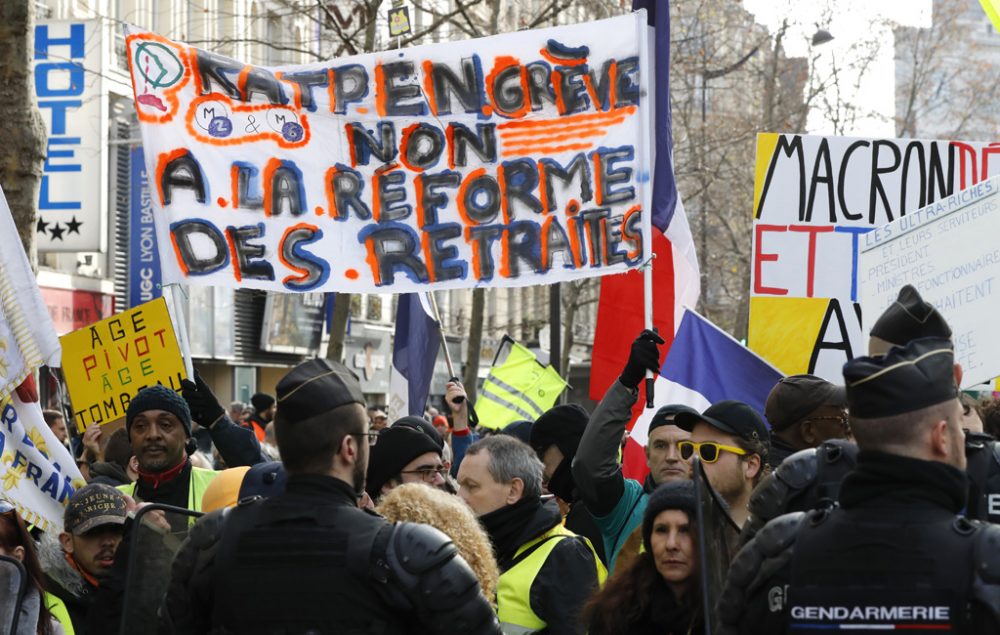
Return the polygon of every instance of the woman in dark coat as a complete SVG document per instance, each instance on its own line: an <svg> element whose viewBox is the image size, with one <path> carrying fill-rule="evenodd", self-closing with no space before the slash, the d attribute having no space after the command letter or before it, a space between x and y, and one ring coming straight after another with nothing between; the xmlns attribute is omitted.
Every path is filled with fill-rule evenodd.
<svg viewBox="0 0 1000 635"><path fill-rule="evenodd" d="M664 483L651 494L644 516L642 529L644 550L632 563L609 578L605 586L584 607L583 618L590 635L695 635L703 632L703 616L698 587L698 556L696 536L694 483L690 481Z"/></svg>

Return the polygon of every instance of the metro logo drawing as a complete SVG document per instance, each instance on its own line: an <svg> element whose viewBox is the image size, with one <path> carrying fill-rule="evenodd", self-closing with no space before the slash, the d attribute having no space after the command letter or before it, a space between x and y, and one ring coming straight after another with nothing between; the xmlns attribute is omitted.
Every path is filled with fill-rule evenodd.
<svg viewBox="0 0 1000 635"><path fill-rule="evenodd" d="M596 22L338 59L331 62L278 68L254 66L144 32L128 34L127 45L149 174L164 281L291 291L401 292L427 289L538 284L625 271L648 259L649 241L643 216L651 194L649 116L642 99L647 89L643 68L647 53L642 14Z"/></svg>

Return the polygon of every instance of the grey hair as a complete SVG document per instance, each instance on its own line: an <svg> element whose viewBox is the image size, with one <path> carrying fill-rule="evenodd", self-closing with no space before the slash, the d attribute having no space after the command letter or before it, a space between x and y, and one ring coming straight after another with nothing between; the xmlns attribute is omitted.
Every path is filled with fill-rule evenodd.
<svg viewBox="0 0 1000 635"><path fill-rule="evenodd" d="M233 401L229 407L229 411L239 410L241 412L247 408L246 404L240 401Z"/></svg>
<svg viewBox="0 0 1000 635"><path fill-rule="evenodd" d="M516 478L521 479L524 484L524 497L541 497L544 466L531 447L516 438L505 435L493 435L476 442L467 449L466 455L476 455L484 451L489 453L488 470L493 479L499 483L508 483Z"/></svg>

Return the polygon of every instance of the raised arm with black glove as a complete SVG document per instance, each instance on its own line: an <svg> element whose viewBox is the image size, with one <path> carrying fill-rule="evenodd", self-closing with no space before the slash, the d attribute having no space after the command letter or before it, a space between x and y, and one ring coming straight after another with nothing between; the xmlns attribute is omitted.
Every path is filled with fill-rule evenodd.
<svg viewBox="0 0 1000 635"><path fill-rule="evenodd" d="M645 330L633 341L627 362L618 381L614 382L592 414L582 438L573 465L574 481L588 509L596 516L605 516L617 505L624 492L624 478L619 461L619 450L626 426L631 417L631 409L637 397L637 387L643 379L647 370L658 372L660 366L658 345L664 344L664 340L656 333L650 330Z"/></svg>
<svg viewBox="0 0 1000 635"><path fill-rule="evenodd" d="M660 369L659 351L658 347L666 342L655 332L651 330L643 330L632 344L628 360L620 376L619 380L623 385L632 390L636 390L638 386L645 376L647 370L657 374Z"/></svg>
<svg viewBox="0 0 1000 635"><path fill-rule="evenodd" d="M182 395L189 406L193 420L209 430L213 442L228 467L249 466L270 460L261 453L260 445L253 431L238 425L232 421L211 390L196 371L194 382L186 379L181 381Z"/></svg>

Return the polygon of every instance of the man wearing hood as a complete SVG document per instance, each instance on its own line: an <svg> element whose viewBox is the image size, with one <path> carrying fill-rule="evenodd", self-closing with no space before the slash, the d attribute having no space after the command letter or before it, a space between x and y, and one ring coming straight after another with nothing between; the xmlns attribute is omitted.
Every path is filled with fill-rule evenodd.
<svg viewBox="0 0 1000 635"><path fill-rule="evenodd" d="M543 466L530 447L514 438L504 435L493 435L470 445L459 469L459 495L474 511L490 536L501 573L497 596L497 612L505 635L524 635L541 631L554 635L578 635L585 631L578 617L582 605L604 580L606 572L590 544L563 526L561 513L555 501L541 502Z"/></svg>
<svg viewBox="0 0 1000 635"><path fill-rule="evenodd" d="M123 494L110 486L101 484L90 484L76 492L69 502L64 513L64 532L57 535L44 534L39 552L46 578L47 597L46 603L53 615L63 623L64 629L77 635L88 635L88 617L101 582L110 574L116 553L121 542L127 517L127 501Z"/></svg>
<svg viewBox="0 0 1000 635"><path fill-rule="evenodd" d="M568 509L565 515L565 528L588 539L602 562L606 563L603 537L585 503L581 498L574 481L571 466L589 419L587 411L578 404L566 404L553 407L540 416L530 428L530 444L544 465L543 480L547 490L558 498Z"/></svg>

